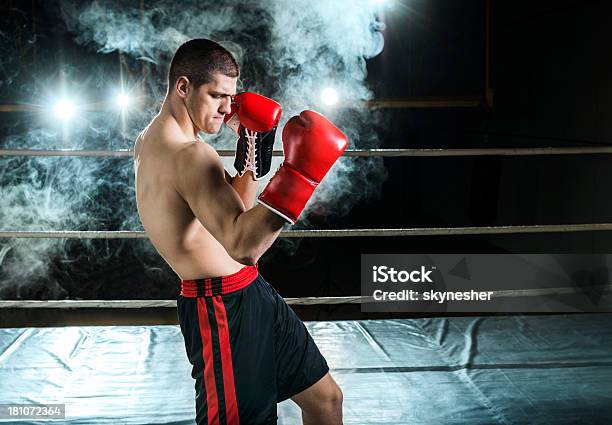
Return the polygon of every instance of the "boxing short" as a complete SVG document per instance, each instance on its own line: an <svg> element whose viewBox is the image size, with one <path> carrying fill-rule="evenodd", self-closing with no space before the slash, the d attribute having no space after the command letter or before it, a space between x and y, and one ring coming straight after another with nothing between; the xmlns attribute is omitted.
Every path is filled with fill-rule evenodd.
<svg viewBox="0 0 612 425"><path fill-rule="evenodd" d="M181 293L178 297L178 315L188 357L192 366L192 376L195 380L196 423L222 425L277 424L276 404L291 397L308 388L322 378L329 370L328 366L303 323L289 307L275 289L260 276L256 266L246 266L236 273L223 277L181 281Z"/></svg>

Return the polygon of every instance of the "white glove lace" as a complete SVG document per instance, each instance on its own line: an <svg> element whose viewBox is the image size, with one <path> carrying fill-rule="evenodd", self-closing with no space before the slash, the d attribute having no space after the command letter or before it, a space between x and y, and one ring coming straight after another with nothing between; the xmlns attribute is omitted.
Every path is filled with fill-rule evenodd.
<svg viewBox="0 0 612 425"><path fill-rule="evenodd" d="M256 141L258 133L245 128L245 136L247 140L247 151L246 156L244 174L249 170L253 172L253 176L256 176Z"/></svg>

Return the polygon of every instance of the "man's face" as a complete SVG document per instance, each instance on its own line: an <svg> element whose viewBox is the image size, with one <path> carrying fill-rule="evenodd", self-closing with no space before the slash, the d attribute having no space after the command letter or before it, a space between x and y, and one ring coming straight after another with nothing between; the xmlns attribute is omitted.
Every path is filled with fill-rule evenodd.
<svg viewBox="0 0 612 425"><path fill-rule="evenodd" d="M236 94L237 77L229 77L220 73L214 73L211 82L202 85L194 90L191 84L185 98L186 107L197 133L201 131L208 134L214 134L219 132L225 115L230 113L232 97Z"/></svg>

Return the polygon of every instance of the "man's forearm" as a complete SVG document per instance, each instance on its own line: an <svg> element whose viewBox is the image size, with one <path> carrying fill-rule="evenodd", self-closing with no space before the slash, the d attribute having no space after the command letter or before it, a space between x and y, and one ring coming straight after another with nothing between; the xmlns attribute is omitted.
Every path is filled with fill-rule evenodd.
<svg viewBox="0 0 612 425"><path fill-rule="evenodd" d="M238 249L234 251L232 257L237 261L243 264L254 265L259 259L269 248L280 234L286 221L281 217L264 206L257 205L238 217L235 223L235 245Z"/></svg>
<svg viewBox="0 0 612 425"><path fill-rule="evenodd" d="M252 171L248 171L241 177L237 174L233 177L231 177L231 185L238 194L242 200L245 206L246 210L251 209L254 205L258 187L259 183L253 179Z"/></svg>

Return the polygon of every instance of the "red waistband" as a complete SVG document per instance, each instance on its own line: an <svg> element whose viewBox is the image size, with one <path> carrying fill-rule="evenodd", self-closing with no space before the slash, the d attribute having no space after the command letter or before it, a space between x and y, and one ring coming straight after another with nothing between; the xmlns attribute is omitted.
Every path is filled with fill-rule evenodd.
<svg viewBox="0 0 612 425"><path fill-rule="evenodd" d="M227 276L181 281L181 296L189 298L202 297L209 297L215 295L222 295L237 291L247 286L257 277L258 273L257 265L252 266L246 266L237 272Z"/></svg>

